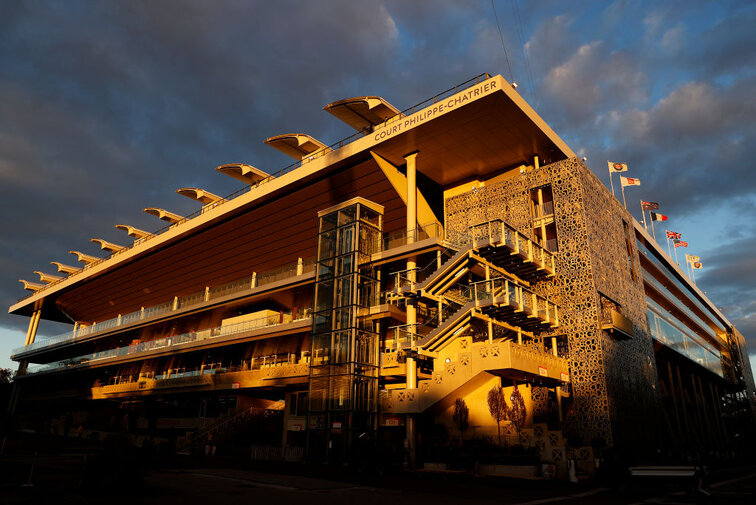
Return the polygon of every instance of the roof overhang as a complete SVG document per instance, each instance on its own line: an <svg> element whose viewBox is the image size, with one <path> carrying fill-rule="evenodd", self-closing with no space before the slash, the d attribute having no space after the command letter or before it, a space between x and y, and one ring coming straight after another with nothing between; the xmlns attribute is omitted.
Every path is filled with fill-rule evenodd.
<svg viewBox="0 0 756 505"><path fill-rule="evenodd" d="M502 77L496 76L449 97L438 99L433 105L377 129L367 137L379 142L372 150L395 165L403 165L407 154L418 151L417 170L443 186L490 175L507 168L533 164L534 157L538 156L542 165L577 156L566 144Z"/></svg>
<svg viewBox="0 0 756 505"><path fill-rule="evenodd" d="M114 228L125 231L128 235L136 239L143 238L152 234L148 232L141 230L132 226L123 224L117 224Z"/></svg>
<svg viewBox="0 0 756 505"><path fill-rule="evenodd" d="M461 178L494 172L508 166L532 162L532 155L539 155L544 162L573 157L573 153L501 76L494 76L410 114L375 128L371 134L358 137L335 150L329 150L321 156L302 159L302 165L265 181L197 216L156 235L150 235L124 251L16 302L7 311L13 314L31 315L36 305L44 300L43 317L64 321L69 320L53 305L57 296L72 288L150 254L211 226L216 222L289 193L295 188L306 185L330 173L371 158L370 152L374 151L398 165L404 164L404 154L419 150L417 165L419 171L437 181L455 182ZM467 156L473 151L478 160L462 160L458 171L443 156L448 155L459 163L459 157L452 151L462 149ZM184 218L162 209L150 208L144 210L169 222L175 222ZM456 134L464 136L461 140L450 139ZM444 170L450 170L450 176L444 176ZM504 118L506 125L496 125Z"/></svg>
<svg viewBox="0 0 756 505"><path fill-rule="evenodd" d="M34 273L38 274L40 277L40 281L45 284L61 280L63 277L61 276L50 274L40 271L34 271Z"/></svg>
<svg viewBox="0 0 756 505"><path fill-rule="evenodd" d="M179 188L176 192L181 195L202 203L204 205L210 204L218 201L222 199L221 197L203 189L199 188Z"/></svg>
<svg viewBox="0 0 756 505"><path fill-rule="evenodd" d="M261 170L247 164L235 163L222 165L216 168L216 171L234 178L248 185L253 185L272 176Z"/></svg>
<svg viewBox="0 0 756 505"><path fill-rule="evenodd" d="M264 143L297 160L301 160L313 154L318 151L329 149L326 145L307 134L283 134L265 139Z"/></svg>
<svg viewBox="0 0 756 505"><path fill-rule="evenodd" d="M360 97L348 98L331 103L325 106L324 110L336 117L351 127L358 131L368 131L392 118L396 117L400 114L399 110L382 98L377 96L364 96Z"/></svg>
<svg viewBox="0 0 756 505"><path fill-rule="evenodd" d="M183 219L183 217L175 213L159 208L144 208L144 212L155 216L162 220L173 224Z"/></svg>
<svg viewBox="0 0 756 505"><path fill-rule="evenodd" d="M120 245L109 242L103 239L96 238L92 238L90 241L100 246L102 250L110 252L116 252L124 248L125 246Z"/></svg>
<svg viewBox="0 0 756 505"><path fill-rule="evenodd" d="M69 253L77 256L78 261L82 263L87 264L93 263L98 261L103 258L101 258L83 253L82 252L71 250Z"/></svg>

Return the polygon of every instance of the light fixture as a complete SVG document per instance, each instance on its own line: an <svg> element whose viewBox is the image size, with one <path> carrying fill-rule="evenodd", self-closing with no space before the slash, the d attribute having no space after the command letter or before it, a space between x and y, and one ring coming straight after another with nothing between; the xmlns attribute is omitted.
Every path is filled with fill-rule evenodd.
<svg viewBox="0 0 756 505"><path fill-rule="evenodd" d="M516 89L518 86L517 82L512 82L511 84L514 89Z"/></svg>
<svg viewBox="0 0 756 505"><path fill-rule="evenodd" d="M583 156L585 157L583 157L580 159L584 162L587 161L587 157Z"/></svg>
<svg viewBox="0 0 756 505"><path fill-rule="evenodd" d="M450 363L451 361L452 360L448 357L445 359L445 363Z"/></svg>

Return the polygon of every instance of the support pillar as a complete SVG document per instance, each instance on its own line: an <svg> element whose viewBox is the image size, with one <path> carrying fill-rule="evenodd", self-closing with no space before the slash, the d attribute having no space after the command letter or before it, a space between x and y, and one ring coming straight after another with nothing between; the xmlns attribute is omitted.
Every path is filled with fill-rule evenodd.
<svg viewBox="0 0 756 505"><path fill-rule="evenodd" d="M415 242L418 236L417 209L416 159L419 152L414 152L405 156L407 171L407 212L406 221L407 243L411 244ZM412 414L407 414L406 421L406 435L408 455L408 466L413 469L416 465L416 420ZM406 357L406 389L417 389L416 364L414 358ZM406 305L407 327L410 332L415 333L417 321L416 305L414 300L408 300ZM410 257L407 262L407 268L410 285L414 287L416 279L416 257Z"/></svg>

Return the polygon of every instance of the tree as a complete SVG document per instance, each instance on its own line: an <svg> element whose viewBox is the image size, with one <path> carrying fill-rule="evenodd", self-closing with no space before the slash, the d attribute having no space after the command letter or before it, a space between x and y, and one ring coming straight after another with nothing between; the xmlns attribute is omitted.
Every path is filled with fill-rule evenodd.
<svg viewBox="0 0 756 505"><path fill-rule="evenodd" d="M14 373L10 368L0 368L0 384L7 384L11 383L13 379Z"/></svg>
<svg viewBox="0 0 756 505"><path fill-rule="evenodd" d="M509 409L507 405L502 387L496 383L488 393L487 399L489 411L491 415L497 424L497 432L499 445L501 445L501 438L500 423L507 419Z"/></svg>
<svg viewBox="0 0 756 505"><path fill-rule="evenodd" d="M514 390L511 395L510 398L512 405L508 412L509 418L514 425L519 435L520 431L524 426L527 414L526 406L522 395L519 391L517 385L515 385Z"/></svg>
<svg viewBox="0 0 756 505"><path fill-rule="evenodd" d="M462 398L457 398L455 401L453 419L456 425L460 432L461 437L462 441L464 437L464 432L468 428L469 424L469 409L466 404L465 400Z"/></svg>

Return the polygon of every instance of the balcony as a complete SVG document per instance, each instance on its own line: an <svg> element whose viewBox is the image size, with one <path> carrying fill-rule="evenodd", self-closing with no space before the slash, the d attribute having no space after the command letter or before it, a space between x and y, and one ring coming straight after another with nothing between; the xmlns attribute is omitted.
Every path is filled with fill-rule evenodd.
<svg viewBox="0 0 756 505"><path fill-rule="evenodd" d="M157 339L144 342L134 341L131 345L83 355L44 365L28 370L28 375L45 372L59 371L64 369L88 366L117 358L122 358L127 361L160 352L167 352L172 353L179 349L196 348L236 339L241 336L246 336L251 334L258 335L287 331L307 331L311 325L310 309L306 309L298 320L293 314L281 314L280 318L273 320L268 316L230 325L224 325L212 328Z"/></svg>
<svg viewBox="0 0 756 505"><path fill-rule="evenodd" d="M136 394L153 394L177 389L181 390L185 388L208 390L233 390L305 382L309 374L309 363L304 353L299 360L291 359L284 362L263 362L266 357L254 358L249 364L233 367L212 366L186 372L182 370L170 370L156 376L127 377L113 384L92 387L92 399L111 398L121 396L132 396Z"/></svg>
<svg viewBox="0 0 756 505"><path fill-rule="evenodd" d="M11 358L15 360L25 359L33 353L86 340L112 332L121 331L151 322L163 317L178 315L187 310L200 308L231 295L251 293L261 288L283 280L293 278L314 271L314 258L250 276L184 296L150 307L144 307L139 310L87 326L81 326L75 330L45 339L13 350Z"/></svg>
<svg viewBox="0 0 756 505"><path fill-rule="evenodd" d="M612 308L609 312L602 315L601 328L607 331L619 339L628 339L634 337L634 330L632 322L623 315Z"/></svg>
<svg viewBox="0 0 756 505"><path fill-rule="evenodd" d="M534 242L500 219L490 221L477 224L469 227L467 234L460 236L456 240L471 244L475 248L480 250L480 254L491 262L520 277L527 280L536 280L543 277L552 277L555 272L555 259L554 254L538 244Z"/></svg>
<svg viewBox="0 0 756 505"><path fill-rule="evenodd" d="M527 329L543 326L554 328L559 326L559 312L556 304L507 278L500 277L494 279L479 281L470 285L468 297L482 312L522 328Z"/></svg>

